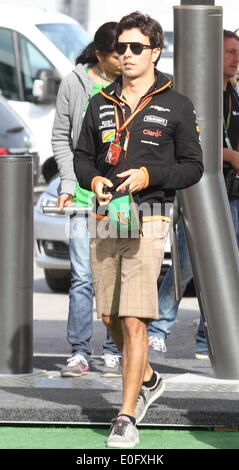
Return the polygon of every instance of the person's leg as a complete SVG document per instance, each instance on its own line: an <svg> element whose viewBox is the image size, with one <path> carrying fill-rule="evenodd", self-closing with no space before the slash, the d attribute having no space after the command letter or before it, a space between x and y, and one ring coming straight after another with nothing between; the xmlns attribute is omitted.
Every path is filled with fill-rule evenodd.
<svg viewBox="0 0 239 470"><path fill-rule="evenodd" d="M127 245L122 241L122 263L121 274L122 278L119 316L122 320L123 346L123 403L120 413L127 413L134 417L137 399L143 382L150 382L154 372L148 361L148 340L147 325L149 321L157 316L158 299L157 280L163 260L165 243L168 231L169 224L161 220L144 223L143 230L145 235L138 240L128 240Z"/></svg>
<svg viewBox="0 0 239 470"><path fill-rule="evenodd" d="M110 252L106 250L106 244L102 241L96 241L92 265L96 295L98 299L98 305L97 309L103 316L103 321L108 327L112 337L119 349L123 350L123 401L120 414L114 422L111 433L107 441L108 447L133 446L138 442L138 433L135 427L134 413L139 392L143 381L150 381L154 373L148 362L148 342L146 321L156 316L157 308L157 279L162 263L165 240L168 229L168 224L161 221L160 226L160 237L152 240L146 233L150 230L151 224L145 229L144 237L139 239L115 240L107 241L107 245L112 246ZM100 271L100 261L103 261L103 271ZM124 429L124 433L120 434L120 430ZM117 259L116 252L120 255Z"/></svg>
<svg viewBox="0 0 239 470"><path fill-rule="evenodd" d="M209 357L208 356L208 347L205 335L202 316L201 318L200 316L200 320L197 332L195 337L196 339L196 350L195 355L197 359L201 359ZM237 199L232 199L234 200L229 200L229 203L234 227L238 246L239 248L239 200Z"/></svg>
<svg viewBox="0 0 239 470"><path fill-rule="evenodd" d="M92 336L93 318L93 296L92 277L89 256L89 242L87 224L87 219L83 215L71 218L69 249L71 265L71 286L69 292L69 312L67 328L67 338L72 347L72 355L80 353L89 361L91 353L90 340Z"/></svg>
<svg viewBox="0 0 239 470"><path fill-rule="evenodd" d="M103 344L103 355L112 355L121 356L121 352L116 345L111 336L108 330L107 333L106 338Z"/></svg>
<svg viewBox="0 0 239 470"><path fill-rule="evenodd" d="M134 417L137 398L140 391L143 380L149 380L154 372L148 363L148 343L147 326L144 320L138 319L139 318L124 317L122 320L122 330L124 339L123 356L123 403L119 415L122 414L128 415Z"/></svg>
<svg viewBox="0 0 239 470"><path fill-rule="evenodd" d="M197 332L195 337L196 341L196 348L195 355L196 359L207 359L208 357L208 347L204 329L203 320L202 316L200 316L200 320Z"/></svg>
<svg viewBox="0 0 239 470"><path fill-rule="evenodd" d="M236 236L238 246L239 248L239 199L231 199L233 200L229 200L229 202L232 218Z"/></svg>
<svg viewBox="0 0 239 470"><path fill-rule="evenodd" d="M107 447L134 447L139 441L139 434L136 426L135 411L137 399L139 394L142 382L145 377L152 377L153 371L147 362L148 354L148 339L146 323L140 319L127 317L120 319L116 317L103 317L103 321L108 327L115 342L122 351L123 388L123 403L117 417L112 421L111 432L107 440Z"/></svg>
<svg viewBox="0 0 239 470"><path fill-rule="evenodd" d="M91 354L90 340L92 336L93 316L93 293L91 269L89 259L89 242L87 224L87 219L83 216L79 216L70 218L70 228L69 251L71 266L71 286L69 292L69 307L67 327L67 339L71 346L72 352L72 356L68 361L68 365L61 370L62 377L75 376L79 376L83 373L87 372L89 368L88 362L90 358Z"/></svg>
<svg viewBox="0 0 239 470"><path fill-rule="evenodd" d="M134 416L137 397L141 387L142 382L150 379L153 373L151 366L147 363L148 355L148 344L147 325L145 321L134 317L124 317L120 319L109 317L103 317L104 324L107 326L114 340L122 350L123 387L124 392L123 397L123 404L119 414L127 414L131 416Z"/></svg>
<svg viewBox="0 0 239 470"><path fill-rule="evenodd" d="M102 315L102 320L107 329L108 329L109 333L121 354L122 355L123 348L124 342L121 319L119 319L117 315L112 316L108 315Z"/></svg>
<svg viewBox="0 0 239 470"><path fill-rule="evenodd" d="M91 263L93 278L94 289L96 298L97 317L101 317L105 325L108 329L117 347L122 351L123 347L123 338L121 326L121 321L118 317L121 286L121 260L118 249L119 243L117 239L113 239L107 236L107 220L94 221L93 217L90 226L91 239L90 243ZM138 442L138 432L129 417L117 418L112 423L111 432L107 442L107 447L134 447Z"/></svg>
<svg viewBox="0 0 239 470"><path fill-rule="evenodd" d="M180 302L175 299L175 293L173 281L172 267L171 265L168 269L159 289L158 303L159 311L159 319L151 322L148 327L148 333L149 337L157 338L165 340L170 333L170 329L174 323L177 315L179 304ZM185 292L188 283L192 278L192 271L182 220L180 218L177 229L177 233L179 256L181 283L182 292Z"/></svg>
<svg viewBox="0 0 239 470"><path fill-rule="evenodd" d="M112 354L121 355L123 342L121 328L121 323L118 318L120 288L121 280L121 266L120 259L117 253L117 240L105 236L107 233L107 223L103 221L97 222L91 221L90 231L96 235L91 238L90 244L91 262L93 277L94 288L96 299L96 308L98 316L104 323L107 329L107 339L103 346L104 350L104 354ZM116 329L113 331L114 337L112 337L111 324L112 318L116 324Z"/></svg>
<svg viewBox="0 0 239 470"><path fill-rule="evenodd" d="M103 371L102 372L102 376L106 378L119 377L122 375L121 360L122 354L118 347L116 345L111 335L110 334L109 330L107 327L107 332L106 339L103 345L103 354L102 358L104 363Z"/></svg>

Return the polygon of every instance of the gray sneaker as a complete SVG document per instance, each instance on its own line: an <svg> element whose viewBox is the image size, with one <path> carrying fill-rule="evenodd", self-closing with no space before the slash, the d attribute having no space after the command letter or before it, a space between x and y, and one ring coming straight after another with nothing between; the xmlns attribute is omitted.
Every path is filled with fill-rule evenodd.
<svg viewBox="0 0 239 470"><path fill-rule="evenodd" d="M138 431L136 427L127 416L121 415L112 421L111 432L106 444L108 448L109 447L122 448L132 448L139 443L139 435Z"/></svg>
<svg viewBox="0 0 239 470"><path fill-rule="evenodd" d="M151 388L146 387L142 385L142 387L137 400L135 412L135 416L136 422L137 424L141 422L144 417L149 406L161 396L165 388L165 384L161 376L156 372L155 372L157 376L157 381L155 386Z"/></svg>
<svg viewBox="0 0 239 470"><path fill-rule="evenodd" d="M122 375L122 371L120 363L120 356L114 355L106 354L102 356L102 357L104 361L104 367L101 375L104 377L108 378L121 377Z"/></svg>
<svg viewBox="0 0 239 470"><path fill-rule="evenodd" d="M68 364L64 367L61 370L61 376L64 377L78 377L82 375L87 373L89 370L89 365L86 359L80 354L76 354L67 359Z"/></svg>

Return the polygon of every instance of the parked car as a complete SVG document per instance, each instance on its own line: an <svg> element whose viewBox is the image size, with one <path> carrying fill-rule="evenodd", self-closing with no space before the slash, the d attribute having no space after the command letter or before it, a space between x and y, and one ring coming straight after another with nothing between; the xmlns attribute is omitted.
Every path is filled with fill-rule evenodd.
<svg viewBox="0 0 239 470"><path fill-rule="evenodd" d="M38 177L39 167L39 156L37 152L33 136L30 130L19 116L13 110L9 105L7 101L0 94L0 155L33 155L34 180L37 181Z"/></svg>
<svg viewBox="0 0 239 470"><path fill-rule="evenodd" d="M47 184L56 173L57 169L52 153L51 140L51 133L55 112L55 100L60 81L66 75L72 71L76 58L84 47L90 42L90 38L78 22L68 16L41 8L19 4L11 5L0 2L0 92L8 101L10 105L22 118L34 135L40 159L41 172Z"/></svg>
<svg viewBox="0 0 239 470"><path fill-rule="evenodd" d="M60 181L60 179L56 178L49 184L46 191L41 194L34 209L35 239L35 261L38 266L44 269L45 278L48 285L54 292L67 292L70 285L70 272L69 249L69 217L67 216L55 214L43 214L42 206L55 206L57 201L57 192Z"/></svg>
<svg viewBox="0 0 239 470"><path fill-rule="evenodd" d="M46 191L40 196L36 205L34 214L35 228L35 261L38 266L44 269L46 282L51 289L56 292L65 292L69 291L70 281L69 240L69 216L54 214L43 214L42 206L55 206L57 201L57 191L60 183L60 179L56 177L49 185ZM171 258L170 243L168 238L165 254L165 258L161 273L162 277L171 263Z"/></svg>

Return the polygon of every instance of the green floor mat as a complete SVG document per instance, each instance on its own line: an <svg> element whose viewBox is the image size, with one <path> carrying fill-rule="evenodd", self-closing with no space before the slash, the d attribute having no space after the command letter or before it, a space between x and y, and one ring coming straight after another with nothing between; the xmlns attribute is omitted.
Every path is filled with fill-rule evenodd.
<svg viewBox="0 0 239 470"><path fill-rule="evenodd" d="M105 449L105 442L109 433L109 429L98 427L91 428L87 427L74 427L70 428L60 427L32 427L2 426L0 429L0 449ZM207 430L184 430L149 428L140 428L140 442L135 449L239 449L239 436L238 432L232 432L228 431L218 432Z"/></svg>

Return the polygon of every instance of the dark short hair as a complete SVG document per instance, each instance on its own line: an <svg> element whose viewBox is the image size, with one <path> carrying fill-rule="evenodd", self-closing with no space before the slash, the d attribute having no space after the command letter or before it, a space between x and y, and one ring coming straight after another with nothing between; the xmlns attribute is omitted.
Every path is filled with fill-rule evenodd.
<svg viewBox="0 0 239 470"><path fill-rule="evenodd" d="M153 48L159 47L162 51L164 43L164 39L163 30L159 22L154 19L147 14L143 14L139 11L135 11L123 17L118 24L116 30L116 34L117 40L124 30L128 30L134 28L138 28L141 32L143 34L149 38L150 44ZM159 59L159 57L155 64L156 65Z"/></svg>
<svg viewBox="0 0 239 470"><path fill-rule="evenodd" d="M85 64L95 65L98 61L96 55L96 51L100 52L104 56L105 56L115 51L116 32L117 22L107 22L100 26L96 32L94 36L94 40L82 51L75 61L76 65L80 63Z"/></svg>
<svg viewBox="0 0 239 470"><path fill-rule="evenodd" d="M232 39L231 38L237 39L235 40L239 41L239 38L235 32L229 30L225 30L224 28L223 33L223 37L224 39L228 38Z"/></svg>

